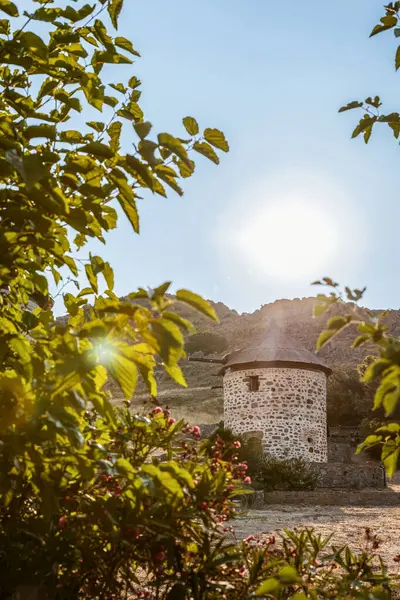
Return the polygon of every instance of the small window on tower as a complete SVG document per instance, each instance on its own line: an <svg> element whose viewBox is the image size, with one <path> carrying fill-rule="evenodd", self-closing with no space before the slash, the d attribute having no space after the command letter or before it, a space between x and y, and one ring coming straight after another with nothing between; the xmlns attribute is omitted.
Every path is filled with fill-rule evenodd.
<svg viewBox="0 0 400 600"><path fill-rule="evenodd" d="M249 390L249 391L254 392L259 390L259 377L257 376L249 376L248 380Z"/></svg>

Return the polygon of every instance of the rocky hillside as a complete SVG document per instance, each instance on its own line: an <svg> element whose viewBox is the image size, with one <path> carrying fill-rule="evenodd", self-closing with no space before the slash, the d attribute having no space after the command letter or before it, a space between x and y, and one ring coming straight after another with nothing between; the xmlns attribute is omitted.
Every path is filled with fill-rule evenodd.
<svg viewBox="0 0 400 600"><path fill-rule="evenodd" d="M273 303L265 305L253 313L239 314L222 303L211 302L220 320L219 324L215 323L183 304L176 305L175 311L192 322L201 335L192 336L187 339L187 345L196 347L200 355L220 357L232 350L243 348L250 344L254 336L258 337L268 330L270 319L274 319L277 323L292 339L311 351L315 350L317 338L325 326L328 316L313 318L313 307L316 299L310 298L289 300L278 300ZM158 402L173 408L174 416L186 418L189 422L204 423L215 423L222 417L223 403L221 384L222 380L218 375L219 365L185 361L181 364L184 375L188 384L188 390L177 386L165 373L161 367L156 373L159 393ZM331 366L346 364L356 366L367 355L374 353L374 347L362 347L353 351L351 344L354 338L354 329L348 328L321 351L321 357ZM390 310L384 320L391 334L400 336L400 310ZM143 384L139 383L134 399L136 410L148 411L148 395ZM350 313L354 306L349 303L334 306L329 315ZM223 342L223 352L210 351L212 339L217 339L219 347ZM116 402L121 400L119 388L111 384L110 389ZM377 315L382 311L371 311Z"/></svg>
<svg viewBox="0 0 400 600"><path fill-rule="evenodd" d="M204 356L220 356L232 350L248 346L254 336L259 337L263 331L267 332L270 319L274 319L280 327L284 331L294 340L310 351L314 351L319 334L323 329L328 318L335 314L346 314L353 310L353 305L349 303L334 306L328 316L313 319L313 307L316 299L310 298L289 300L278 300L273 303L265 305L253 313L249 314L240 314L221 303L212 303L220 319L220 324L214 324L184 306L176 308L182 316L191 319L199 332L207 331L226 339L227 349L220 355L211 353L205 348ZM329 366L333 366L341 364L348 364L356 366L366 355L374 353L373 347L366 346L355 350L350 347L354 337L354 328L349 328L333 340L321 351L321 355ZM210 387L222 384L217 375L219 365L210 365L183 361L182 368L190 386L199 387ZM390 310L385 318L385 322L391 334L400 335L400 310ZM174 385L168 378L160 373L160 389L168 389ZM371 311L377 315L382 311Z"/></svg>

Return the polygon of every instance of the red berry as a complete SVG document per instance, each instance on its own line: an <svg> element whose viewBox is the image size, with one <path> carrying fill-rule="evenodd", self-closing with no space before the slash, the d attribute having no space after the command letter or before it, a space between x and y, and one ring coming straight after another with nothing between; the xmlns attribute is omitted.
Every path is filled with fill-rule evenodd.
<svg viewBox="0 0 400 600"><path fill-rule="evenodd" d="M206 510L208 509L208 505L207 502L203 501L201 504L201 506L202 510Z"/></svg>
<svg viewBox="0 0 400 600"><path fill-rule="evenodd" d="M159 414L164 412L162 408L160 407L155 407L152 412L153 415Z"/></svg>
<svg viewBox="0 0 400 600"><path fill-rule="evenodd" d="M58 521L58 528L62 530L66 528L68 523L68 518L65 516L61 516Z"/></svg>
<svg viewBox="0 0 400 600"><path fill-rule="evenodd" d="M234 447L232 448L237 448L237 449L241 448L241 444L240 441L234 441L232 445Z"/></svg>
<svg viewBox="0 0 400 600"><path fill-rule="evenodd" d="M248 476L246 477L245 477L243 481L245 485L251 485L252 481L250 477Z"/></svg>
<svg viewBox="0 0 400 600"><path fill-rule="evenodd" d="M174 418L170 417L168 420L168 425L172 426L172 425L176 423L176 420Z"/></svg>

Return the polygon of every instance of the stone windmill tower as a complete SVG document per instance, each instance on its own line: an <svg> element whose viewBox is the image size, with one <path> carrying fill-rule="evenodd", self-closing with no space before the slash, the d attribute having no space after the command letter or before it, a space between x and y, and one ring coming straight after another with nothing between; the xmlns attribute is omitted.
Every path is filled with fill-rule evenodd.
<svg viewBox="0 0 400 600"><path fill-rule="evenodd" d="M327 431L326 392L327 378L332 371L316 355L300 346L286 335L273 321L269 330L261 339L255 339L247 348L233 352L225 357L220 373L223 377L224 401L224 426L236 433L260 440L264 450L281 459L299 457L315 462L327 462Z"/></svg>

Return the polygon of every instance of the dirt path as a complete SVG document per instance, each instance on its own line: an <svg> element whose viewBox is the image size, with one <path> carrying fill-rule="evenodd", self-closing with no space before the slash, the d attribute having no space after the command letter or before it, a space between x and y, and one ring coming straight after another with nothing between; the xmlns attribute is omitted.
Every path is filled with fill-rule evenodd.
<svg viewBox="0 0 400 600"><path fill-rule="evenodd" d="M390 572L400 574L400 568L399 563L394 562L393 558L400 553L400 507L345 507L329 506L323 507L271 506L267 509L249 511L234 522L236 534L239 538L245 538L250 535L257 535L268 536L273 533L277 534L284 529L292 529L304 527L314 527L316 532L326 536L333 534L331 544L338 546L348 544L354 551L361 551L365 546L364 534L367 527L383 541L379 551Z"/></svg>

